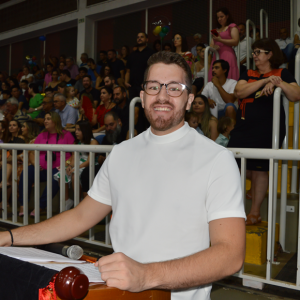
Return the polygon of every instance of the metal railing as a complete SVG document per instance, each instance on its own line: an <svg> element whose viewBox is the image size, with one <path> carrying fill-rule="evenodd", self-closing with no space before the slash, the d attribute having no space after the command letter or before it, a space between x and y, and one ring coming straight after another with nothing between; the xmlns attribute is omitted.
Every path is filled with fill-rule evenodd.
<svg viewBox="0 0 300 300"><path fill-rule="evenodd" d="M216 54L216 60L220 59L219 58L219 52L215 49L209 46L205 48L204 65L205 72L204 81L204 87L207 84L208 80L208 74L209 70L208 61L208 52L211 51Z"/></svg>
<svg viewBox="0 0 300 300"><path fill-rule="evenodd" d="M133 138L134 137L134 133L135 111L135 104L137 103L141 103L141 99L140 97L136 97L131 100L129 110L129 138Z"/></svg>
<svg viewBox="0 0 300 300"><path fill-rule="evenodd" d="M265 24L266 28L265 33L265 38L268 38L268 16L267 12L263 9L261 9L260 12L260 38L262 39L264 37L263 34L264 16L265 16Z"/></svg>
<svg viewBox="0 0 300 300"><path fill-rule="evenodd" d="M28 164L28 155L29 151L34 151L34 175L34 208L35 212L34 223L40 222L40 161L39 151L47 151L47 219L52 217L52 200L55 195L52 195L52 151L60 152L60 207L59 212L65 211L65 162L66 152L75 152L74 181L74 206L78 206L80 199L79 168L79 152L89 152L89 186L91 187L95 176L94 172L95 162L95 153L106 153L107 156L114 146L69 145L63 145L55 144L51 145L47 144L0 144L0 149L2 149L2 206L3 208L1 222L19 226L28 225ZM18 216L17 207L17 150L23 150L23 206L24 210L23 223L19 223L17 219ZM7 168L7 150L12 150L12 221L8 220L7 213L7 180L6 176ZM108 226L111 219L107 215L105 222L105 242L96 241L93 227L89 231L89 238L78 237L75 239L88 243L96 244L106 247L111 248L110 238L108 231Z"/></svg>
<svg viewBox="0 0 300 300"><path fill-rule="evenodd" d="M252 25L253 33L253 42L255 41L256 35L256 26L254 22L249 19L246 22L246 45L247 51L246 55L247 59L247 68L249 71L250 67L250 60L249 51L250 47L249 38L250 37L249 33L250 29L250 25ZM253 65L253 69L254 71L256 67L254 63Z"/></svg>

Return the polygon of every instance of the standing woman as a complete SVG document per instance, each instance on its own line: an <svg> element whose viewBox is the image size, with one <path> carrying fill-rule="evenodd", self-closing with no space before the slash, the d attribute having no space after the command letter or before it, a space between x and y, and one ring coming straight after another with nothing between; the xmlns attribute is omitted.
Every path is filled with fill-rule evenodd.
<svg viewBox="0 0 300 300"><path fill-rule="evenodd" d="M194 72L194 61L192 53L189 50L186 37L182 34L180 33L176 33L173 37L173 51L179 54L186 60L192 71L192 75Z"/></svg>
<svg viewBox="0 0 300 300"><path fill-rule="evenodd" d="M274 89L280 87L290 101L294 102L300 100L300 88L293 77L287 69L278 69L283 60L283 55L277 44L274 40L268 38L255 41L252 46L253 52L252 54L257 70L249 70L242 74L235 88L235 96L242 101L236 115L236 126L231 132L231 138L228 145L229 148L259 148L272 149L273 101ZM268 188L268 182L269 160L247 159L247 178L251 180L252 200L252 205L250 213L248 214L246 224L251 225L261 222L260 208ZM285 113L281 99L280 122L280 130L279 147L281 147L285 134ZM238 164L240 168L240 160L237 160Z"/></svg>
<svg viewBox="0 0 300 300"><path fill-rule="evenodd" d="M60 117L58 113L52 111L45 114L45 122L44 120L45 130L39 134L35 140L34 144L70 144L70 145L74 143L74 138L70 132L63 130ZM60 152L52 152L52 196L53 198L59 190L59 186L57 181L53 177L53 175L57 173L60 165ZM40 182L44 182L47 181L47 151L40 151L39 157L40 177ZM34 182L34 178L35 168L33 164L28 167L28 199L29 199L32 186ZM19 187L20 216L24 215L23 214L23 194L24 172L21 173ZM45 209L47 205L47 186L44 190L40 199L40 210ZM71 153L67 152L66 155L66 161L71 157ZM35 216L35 211L33 210L29 216Z"/></svg>
<svg viewBox="0 0 300 300"><path fill-rule="evenodd" d="M91 125L94 126L98 123L98 129L93 130L93 133L96 133L105 130L104 119L105 114L111 110L115 105L112 101L113 92L111 88L104 86L101 90L100 98L102 104L98 106L92 120Z"/></svg>
<svg viewBox="0 0 300 300"><path fill-rule="evenodd" d="M47 87L50 87L54 90L52 91L57 91L58 89L58 84L59 84L62 82L58 80L59 74L57 70L53 70L52 73L52 77L51 75L52 81L50 82L49 83Z"/></svg>
<svg viewBox="0 0 300 300"><path fill-rule="evenodd" d="M100 76L98 76L96 80L95 87L96 89L101 90L104 85L105 85L104 82L104 78L109 75L112 74L111 71L111 70L110 66L106 65L102 67L100 72Z"/></svg>
<svg viewBox="0 0 300 300"><path fill-rule="evenodd" d="M32 84L29 84L29 88L28 92L32 97L29 102L29 107L30 107L27 113L32 119L36 118L42 108L43 108L42 103L44 97L39 93L38 85L34 83L30 83Z"/></svg>
<svg viewBox="0 0 300 300"><path fill-rule="evenodd" d="M217 23L217 27L218 37L212 34L212 38L210 46L218 50L219 54L219 59L223 59L227 61L230 65L230 69L228 75L229 79L239 80L239 73L236 56L234 51L232 47L237 46L239 42L239 30L236 24L233 23L233 20L227 8L223 7L216 11ZM215 54L212 60L210 69L208 73L208 81L211 81L212 77L212 66L216 58Z"/></svg>
<svg viewBox="0 0 300 300"><path fill-rule="evenodd" d="M126 67L127 62L130 52L129 47L127 45L123 45L125 46L122 46L121 50L121 54L119 54L117 58L123 61L123 62Z"/></svg>

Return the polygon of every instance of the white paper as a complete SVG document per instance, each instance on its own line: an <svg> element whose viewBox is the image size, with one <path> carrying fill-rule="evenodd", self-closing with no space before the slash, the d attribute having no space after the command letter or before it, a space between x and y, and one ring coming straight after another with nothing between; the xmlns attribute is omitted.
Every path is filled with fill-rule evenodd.
<svg viewBox="0 0 300 300"><path fill-rule="evenodd" d="M42 250L34 248L26 247L0 247L0 254L1 254L14 258L29 262L52 262L71 263L78 264L85 263L85 261L75 260L69 259L69 258L62 255L57 254Z"/></svg>
<svg viewBox="0 0 300 300"><path fill-rule="evenodd" d="M44 267L58 271L60 271L65 268L71 266L75 267L81 270L88 278L90 283L92 282L99 283L104 282L101 278L101 274L98 269L99 268L95 267L93 263L86 263L78 265L79 264L62 264L50 263L46 264L38 263L34 263L40 266L44 266Z"/></svg>

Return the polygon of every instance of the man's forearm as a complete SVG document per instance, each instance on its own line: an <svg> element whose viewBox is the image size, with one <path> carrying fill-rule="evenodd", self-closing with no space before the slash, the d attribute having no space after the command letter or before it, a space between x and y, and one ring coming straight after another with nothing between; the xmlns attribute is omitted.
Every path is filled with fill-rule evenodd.
<svg viewBox="0 0 300 300"><path fill-rule="evenodd" d="M243 263L244 255L236 256L236 251L232 251L232 246L224 243L216 245L205 250L184 258L163 262L148 264L147 267L146 276L147 280L145 289L181 289L199 286L211 283L233 274L241 269Z"/></svg>
<svg viewBox="0 0 300 300"><path fill-rule="evenodd" d="M125 77L125 83L129 83L130 79L130 73L126 72Z"/></svg>
<svg viewBox="0 0 300 300"><path fill-rule="evenodd" d="M230 94L225 91L222 86L217 86L217 88L222 98L225 103L234 103L236 99L234 95L235 94Z"/></svg>

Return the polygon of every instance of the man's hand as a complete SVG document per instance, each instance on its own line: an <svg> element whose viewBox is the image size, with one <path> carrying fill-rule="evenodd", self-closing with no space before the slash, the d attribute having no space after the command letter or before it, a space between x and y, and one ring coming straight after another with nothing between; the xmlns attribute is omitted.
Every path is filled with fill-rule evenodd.
<svg viewBox="0 0 300 300"><path fill-rule="evenodd" d="M94 265L100 270L102 280L104 280L109 287L115 287L122 290L126 290L132 292L139 292L151 288L147 284L146 276L148 268L146 264L142 264L135 261L128 257L122 253L117 253L100 258Z"/></svg>
<svg viewBox="0 0 300 300"><path fill-rule="evenodd" d="M131 86L130 84L125 82L125 86L128 88L132 87Z"/></svg>
<svg viewBox="0 0 300 300"><path fill-rule="evenodd" d="M214 108L216 106L216 102L213 100L209 98L208 97L208 101L210 108Z"/></svg>
<svg viewBox="0 0 300 300"><path fill-rule="evenodd" d="M218 78L215 76L213 76L211 81L212 81L213 84L217 87L221 87L221 85Z"/></svg>

